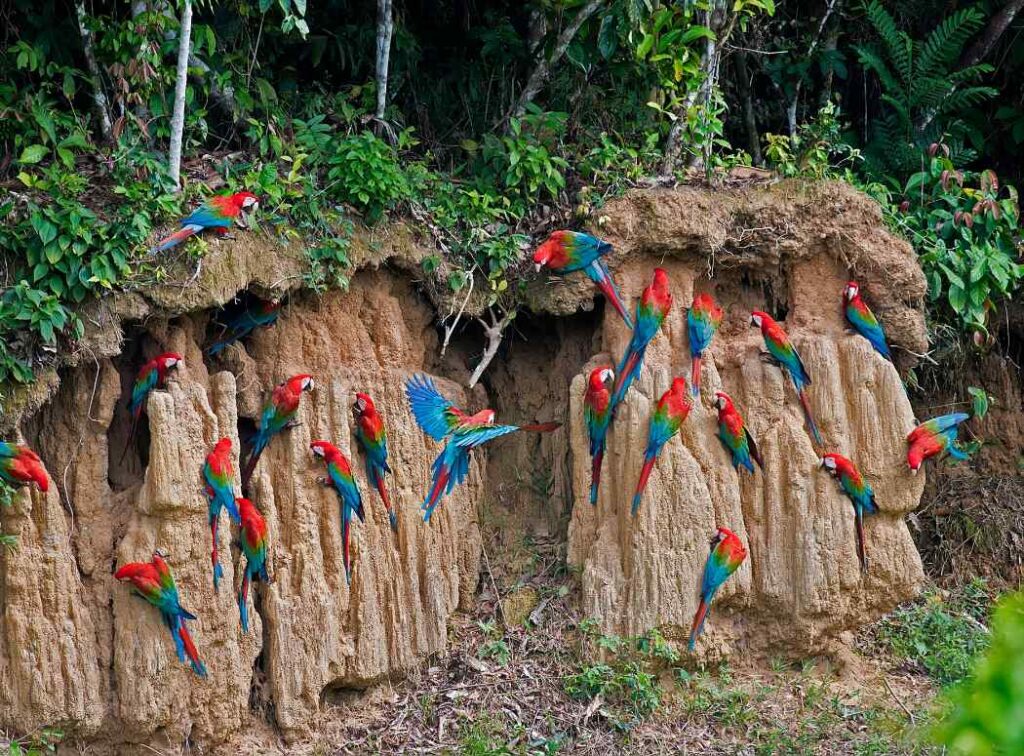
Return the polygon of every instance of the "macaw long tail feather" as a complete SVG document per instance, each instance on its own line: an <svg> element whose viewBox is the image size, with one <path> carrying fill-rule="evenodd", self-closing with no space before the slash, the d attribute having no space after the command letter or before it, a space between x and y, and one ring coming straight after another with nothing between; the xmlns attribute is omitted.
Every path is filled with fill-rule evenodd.
<svg viewBox="0 0 1024 756"><path fill-rule="evenodd" d="M691 392L694 397L699 396L700 392L701 362L701 355L692 356L691 387Z"/></svg>
<svg viewBox="0 0 1024 756"><path fill-rule="evenodd" d="M162 240L150 249L147 255L151 256L163 251L173 248L185 240L202 230L202 226L191 224L183 227L178 231Z"/></svg>
<svg viewBox="0 0 1024 756"><path fill-rule="evenodd" d="M343 511L342 521L343 535L343 556L347 585L351 585L350 537L350 532L351 516L345 509L346 505L342 503Z"/></svg>
<svg viewBox="0 0 1024 756"><path fill-rule="evenodd" d="M183 663L186 661L186 651L183 637L179 631L183 624L181 617L165 614L164 619L170 630L173 639L178 660Z"/></svg>
<svg viewBox="0 0 1024 756"><path fill-rule="evenodd" d="M242 472L241 482L243 491L248 491L250 481L262 452L263 451L255 445Z"/></svg>
<svg viewBox="0 0 1024 756"><path fill-rule="evenodd" d="M219 517L215 517L210 520L210 526L212 541L211 560L213 571L213 581L215 592L219 592L219 583L220 579L223 575L223 569L219 562L217 542L217 537Z"/></svg>
<svg viewBox="0 0 1024 756"><path fill-rule="evenodd" d="M247 568L244 574L240 590L238 596L241 626L242 625L243 632L248 632L248 612L247 603L249 586L250 580Z"/></svg>
<svg viewBox="0 0 1024 756"><path fill-rule="evenodd" d="M798 392L801 405L805 416L806 422L814 438L817 445L821 446L823 443L821 435L813 417L806 388L801 388Z"/></svg>
<svg viewBox="0 0 1024 756"><path fill-rule="evenodd" d="M548 422L546 423L525 425L519 426L519 431L536 432L542 433L551 432L561 427L561 423L555 422Z"/></svg>
<svg viewBox="0 0 1024 756"><path fill-rule="evenodd" d="M856 513L857 552L862 573L867 574L868 570L868 560L866 554L866 547L863 522L863 515L862 511L858 506Z"/></svg>
<svg viewBox="0 0 1024 756"><path fill-rule="evenodd" d="M391 528L395 532L397 532L397 518L396 514L392 508L385 484L383 471L377 471L375 475L375 484L387 512Z"/></svg>
<svg viewBox="0 0 1024 756"><path fill-rule="evenodd" d="M618 405L623 399L635 377L635 375L639 370L645 351L645 347L628 354L616 376L616 384L610 404L613 415Z"/></svg>
<svg viewBox="0 0 1024 756"><path fill-rule="evenodd" d="M702 631L710 605L710 601L706 600L702 597L695 615L692 625L688 645L689 651L694 651L696 641Z"/></svg>
<svg viewBox="0 0 1024 756"><path fill-rule="evenodd" d="M130 431L120 458L118 463L119 465L123 463L128 451L131 447L135 437L141 412L139 415L133 415Z"/></svg>
<svg viewBox="0 0 1024 756"><path fill-rule="evenodd" d="M608 301L623 319L628 328L633 329L633 322L605 264L599 260L595 260L588 268L587 273L600 289Z"/></svg>
<svg viewBox="0 0 1024 756"><path fill-rule="evenodd" d="M428 523L435 508L440 501L451 473L451 467L446 464L441 466L437 473L436 479L432 488L427 498L421 507L424 511L424 521Z"/></svg>
<svg viewBox="0 0 1024 756"><path fill-rule="evenodd" d="M657 453L650 453L645 456L644 464L642 468L633 500L631 514L635 516L639 508L643 494L657 458Z"/></svg>
<svg viewBox="0 0 1024 756"><path fill-rule="evenodd" d="M180 621L178 627L178 633L185 651L191 664L191 666L196 675L203 677L207 677L207 671L205 666L201 661L196 647L186 626L184 621Z"/></svg>
<svg viewBox="0 0 1024 756"><path fill-rule="evenodd" d="M604 450L603 446L596 451L592 457L592 479L590 491L590 503L595 506L597 502L601 473Z"/></svg>

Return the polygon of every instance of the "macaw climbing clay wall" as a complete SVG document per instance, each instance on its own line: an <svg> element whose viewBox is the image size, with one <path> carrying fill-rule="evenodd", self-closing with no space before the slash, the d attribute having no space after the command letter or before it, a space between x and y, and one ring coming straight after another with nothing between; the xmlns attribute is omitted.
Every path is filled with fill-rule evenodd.
<svg viewBox="0 0 1024 756"><path fill-rule="evenodd" d="M717 524L734 528L749 547L751 556L716 601L699 654L705 657L737 649L814 653L917 590L922 567L901 517L919 502L923 481L904 472L902 440L913 417L893 368L843 329L839 294L853 272L897 348L924 351L923 279L909 248L886 233L872 203L844 186L783 183L775 186L638 191L607 204L593 227L617 246L610 264L626 295L637 297L656 264L668 269L676 303L612 429L598 507L588 504L589 458L581 407L584 377L591 366L618 360L629 334L584 277L538 278L527 290L529 305L474 393L461 388L481 350L478 331L459 332L441 359L437 314L453 308L418 289L419 261L427 252L400 224L363 232L354 240L351 289L319 296L301 289L303 252L242 233L235 242L213 243L199 270L183 255L171 282L102 300L89 313L86 341L0 421L0 430L38 448L56 485L46 494L22 492L0 523L20 539L17 553L0 552L0 728L21 732L59 725L73 744L97 753L177 750L256 752L310 733L325 702L400 674L445 648L451 614L473 602L478 580L483 526L565 540L570 563L580 568L580 612L623 634L660 626L668 637L682 638L689 627L709 538ZM271 386L299 371L313 373L318 387L302 399L299 424L271 443L255 473L251 494L268 520L272 584L256 587L250 633L240 633L236 601L238 558L225 517L218 538L225 574L219 595L212 588L206 505L198 475L205 455L220 436L232 438L235 455ZM416 428L402 393L402 381L415 370L433 374L446 395L468 408L495 407L500 422L564 421L554 434L515 434L474 455L470 475L425 526L417 515L438 447ZM344 582L337 497L315 482L323 468L309 455L309 441L325 437L350 453L352 394L368 387L388 425L392 497L399 511L399 533L393 536L377 496L363 484L367 523L353 527L353 584ZM851 506L817 464L791 385L759 356L759 334L746 324L755 307L783 319L814 379L810 397L829 448L854 457L877 492L882 512L866 524L870 573L862 578L857 567ZM661 456L636 519L627 514L646 440L649 405L689 363L682 308L701 290L713 291L728 313L704 366L705 397ZM111 577L117 565L148 558L154 547L168 553L210 677L201 681L179 662L159 615ZM213 310L247 288L263 296L289 294L280 321L213 359L203 355ZM723 386L735 397L759 442L766 466L753 477L736 475L719 445L709 396ZM147 418L131 445L125 395L139 363L169 349L183 354L185 367L149 401Z"/></svg>
<svg viewBox="0 0 1024 756"><path fill-rule="evenodd" d="M586 377L594 366L617 363L630 335L615 313L605 310L598 352L579 369L569 395L574 504L568 537L570 562L581 569L583 611L616 633L635 634L659 625L668 637L685 638L699 598L697 591L711 536L719 525L735 530L749 547L749 558L718 599L699 654L718 654L733 648L810 653L826 650L841 632L870 620L915 593L923 577L921 562L903 518L919 504L924 481L906 470L904 437L916 424L896 370L844 326L841 304L845 281L857 277L886 326L892 343L920 354L926 345L921 304L926 285L909 246L888 236L873 204L835 185L797 191L784 186L762 193L647 192L609 204L601 234L617 247L617 278L628 297L638 297L657 263L668 271L676 305L647 354L646 366L612 426L597 507L589 505L590 465L582 402ZM863 577L856 558L853 508L820 465L789 377L763 357L760 330L750 327L750 311L762 308L783 322L814 382L809 391L826 448L854 458L876 492L881 512L866 522L870 571ZM704 362L703 394L677 439L668 444L657 463L638 516L629 516L629 504L639 475L650 412L675 375L690 375L684 309L699 291L710 291L725 310L725 320ZM765 466L752 476L734 471L718 439L714 392L720 389L733 396L758 444Z"/></svg>

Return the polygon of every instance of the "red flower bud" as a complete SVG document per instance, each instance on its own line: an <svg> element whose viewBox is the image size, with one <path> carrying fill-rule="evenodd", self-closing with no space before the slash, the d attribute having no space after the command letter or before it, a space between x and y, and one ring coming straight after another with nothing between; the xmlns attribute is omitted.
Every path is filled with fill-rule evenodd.
<svg viewBox="0 0 1024 756"><path fill-rule="evenodd" d="M954 226L958 226L963 218L964 214L962 211L958 210L954 213L953 222Z"/></svg>
<svg viewBox="0 0 1024 756"><path fill-rule="evenodd" d="M965 213L963 216L963 220L965 224L968 228L972 228L974 219L973 215L970 213Z"/></svg>
<svg viewBox="0 0 1024 756"><path fill-rule="evenodd" d="M934 157L938 151L940 146L938 142L933 142L928 149L928 153L930 157Z"/></svg>
<svg viewBox="0 0 1024 756"><path fill-rule="evenodd" d="M910 210L910 204L909 200L905 200L900 204L899 208L901 212L906 213Z"/></svg>

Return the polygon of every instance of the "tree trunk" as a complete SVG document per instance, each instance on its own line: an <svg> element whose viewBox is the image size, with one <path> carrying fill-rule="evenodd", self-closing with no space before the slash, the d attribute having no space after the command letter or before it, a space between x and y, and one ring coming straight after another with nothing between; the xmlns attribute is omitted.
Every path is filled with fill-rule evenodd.
<svg viewBox="0 0 1024 756"><path fill-rule="evenodd" d="M375 117L377 121L383 122L385 113L388 87L390 49L393 32L392 0L377 0L378 7L376 41L376 79L377 91Z"/></svg>
<svg viewBox="0 0 1024 756"><path fill-rule="evenodd" d="M584 22L598 10L604 4L606 0L592 0L580 9L574 18L561 32L556 42L554 50L548 58L540 57L533 69L511 113L512 117L521 117L525 112L527 107L536 97L542 89L550 73L551 68L559 62L569 45Z"/></svg>
<svg viewBox="0 0 1024 756"><path fill-rule="evenodd" d="M825 10L805 57L808 61L812 58L821 42L826 28L835 11L840 4L840 0L828 0ZM795 140L797 131L798 105L804 79L800 77L796 82L791 99L787 104L786 113L790 139Z"/></svg>
<svg viewBox="0 0 1024 756"><path fill-rule="evenodd" d="M1011 0L997 13L991 17L988 24L979 37L960 59L959 67L964 68L978 64L990 54L1000 39L1024 5L1024 0Z"/></svg>
<svg viewBox="0 0 1024 756"><path fill-rule="evenodd" d="M176 188L181 190L180 175L187 81L188 65L190 56L192 12L191 0L184 0L182 11L179 35L179 47L177 64L175 94L173 106L169 152L169 171Z"/></svg>
<svg viewBox="0 0 1024 756"><path fill-rule="evenodd" d="M474 388L485 370L493 360L503 339L504 330L516 315L516 309L511 310L499 319L492 307L488 312L491 320L490 324L482 318L477 318L483 327L487 340L487 344L480 361L475 368L467 384L470 389Z"/></svg>
<svg viewBox="0 0 1024 756"><path fill-rule="evenodd" d="M113 140L113 129L107 99L103 87L101 72L95 56L91 31L88 29L86 11L83 0L76 3L77 20L85 58L93 91L93 105L102 140L110 144Z"/></svg>
<svg viewBox="0 0 1024 756"><path fill-rule="evenodd" d="M735 58L735 69L737 81L737 90L741 101L744 124L747 136L748 149L754 165L759 166L763 164L763 159L750 86L751 80L747 63L747 53L742 50L737 50Z"/></svg>

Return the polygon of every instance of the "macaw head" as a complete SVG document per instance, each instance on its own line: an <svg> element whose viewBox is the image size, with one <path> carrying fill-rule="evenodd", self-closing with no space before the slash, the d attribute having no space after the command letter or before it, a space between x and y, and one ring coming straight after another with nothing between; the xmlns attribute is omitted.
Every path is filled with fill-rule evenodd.
<svg viewBox="0 0 1024 756"><path fill-rule="evenodd" d="M254 211L258 209L259 201L257 196L247 191L243 191L235 194L234 197L240 208L245 211Z"/></svg>
<svg viewBox="0 0 1024 756"><path fill-rule="evenodd" d="M714 405L720 412L733 407L733 403L730 397L724 392L716 392L715 397Z"/></svg>
<svg viewBox="0 0 1024 756"><path fill-rule="evenodd" d="M485 424L491 425L494 424L496 415L495 411L492 409L487 409L482 411L481 415Z"/></svg>
<svg viewBox="0 0 1024 756"><path fill-rule="evenodd" d="M675 395L684 398L688 404L689 402L689 387L685 377L675 377L671 385L670 392Z"/></svg>
<svg viewBox="0 0 1024 756"><path fill-rule="evenodd" d="M912 444L908 450L907 459L908 466L912 474L916 474L921 467L924 461L924 450L921 444Z"/></svg>
<svg viewBox="0 0 1024 756"><path fill-rule="evenodd" d="M299 391L303 392L308 391L312 391L315 387L314 380L310 374L299 374L289 379L288 383L290 384L293 391Z"/></svg>
<svg viewBox="0 0 1024 756"><path fill-rule="evenodd" d="M315 440L310 445L310 449L314 456L325 458L333 446L330 442L323 440Z"/></svg>
<svg viewBox="0 0 1024 756"><path fill-rule="evenodd" d="M36 458L27 460L25 464L25 468L32 482L35 482L42 492L47 492L49 487L49 479L43 466L37 455L36 456L33 451L32 455Z"/></svg>
<svg viewBox="0 0 1024 756"><path fill-rule="evenodd" d="M721 543L726 539L729 533L726 529L719 527L716 532L709 541L709 546L712 551Z"/></svg>
<svg viewBox="0 0 1024 756"><path fill-rule="evenodd" d="M820 461L820 466L825 469L834 476L838 475L837 456L836 454L825 454Z"/></svg>
<svg viewBox="0 0 1024 756"><path fill-rule="evenodd" d="M613 369L608 366L600 366L592 370L588 380L590 391L599 391L603 389L606 381L614 380L615 375Z"/></svg>
<svg viewBox="0 0 1024 756"><path fill-rule="evenodd" d="M375 409L374 403L368 394L360 392L357 392L355 401L352 408L354 414L357 418L368 412L372 413Z"/></svg>
<svg viewBox="0 0 1024 756"><path fill-rule="evenodd" d="M859 285L853 281L849 281L844 290L844 296L847 301L852 301L859 295Z"/></svg>
<svg viewBox="0 0 1024 756"><path fill-rule="evenodd" d="M761 328L765 322L771 322L771 318L765 312L759 311L752 311L750 322L753 327Z"/></svg>
<svg viewBox="0 0 1024 756"><path fill-rule="evenodd" d="M183 356L177 353L167 353L160 355L157 359L158 363L164 373L167 373L180 367L183 363Z"/></svg>
<svg viewBox="0 0 1024 756"><path fill-rule="evenodd" d="M225 437L219 440L216 444L213 451L213 456L222 457L230 453L232 445L231 438Z"/></svg>
<svg viewBox="0 0 1024 756"><path fill-rule="evenodd" d="M533 256L533 261L538 272L546 265L550 265L554 267L560 267L566 263L566 241L570 232L564 231L555 231L538 247Z"/></svg>
<svg viewBox="0 0 1024 756"><path fill-rule="evenodd" d="M239 512L242 517L246 517L254 508L252 501L243 497L236 497L235 501Z"/></svg>

